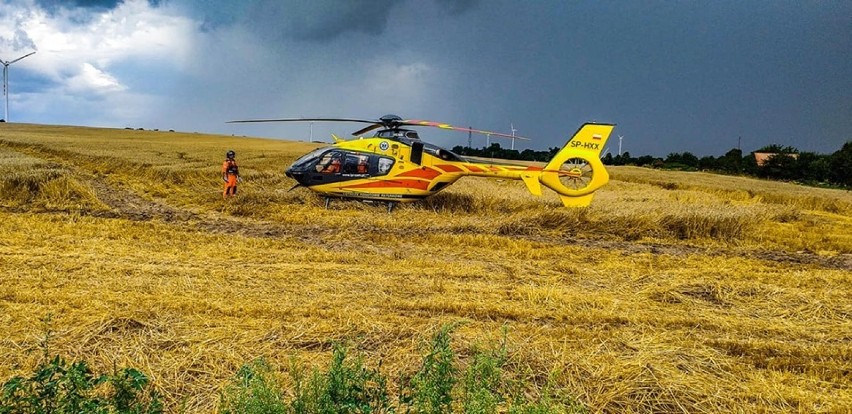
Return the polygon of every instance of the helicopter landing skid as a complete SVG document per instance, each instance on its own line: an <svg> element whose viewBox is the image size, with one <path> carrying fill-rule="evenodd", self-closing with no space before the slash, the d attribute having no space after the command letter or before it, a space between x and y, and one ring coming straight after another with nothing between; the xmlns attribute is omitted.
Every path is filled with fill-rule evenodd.
<svg viewBox="0 0 852 414"><path fill-rule="evenodd" d="M372 204L377 204L384 203L388 208L388 213L393 213L393 208L397 206L397 202L393 201L368 200L367 200L357 200L363 203ZM328 208L331 204L331 197L322 197L325 198L325 209L328 210Z"/></svg>
<svg viewBox="0 0 852 414"><path fill-rule="evenodd" d="M374 204L385 203L387 207L387 213L391 213L394 207L396 206L397 202L391 201L368 200L358 200L364 203ZM325 208L328 209L330 205L331 199L333 197L324 197L325 201Z"/></svg>

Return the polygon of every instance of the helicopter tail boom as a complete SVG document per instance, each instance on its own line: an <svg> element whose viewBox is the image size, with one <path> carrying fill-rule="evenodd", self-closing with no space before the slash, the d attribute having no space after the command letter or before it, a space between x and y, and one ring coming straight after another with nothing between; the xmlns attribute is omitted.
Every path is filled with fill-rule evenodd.
<svg viewBox="0 0 852 414"><path fill-rule="evenodd" d="M564 205L568 207L584 207L590 204L595 191L607 183L609 176L600 159L600 155L614 127L612 124L587 123L580 127L577 131L544 167L490 164L463 164L466 175L513 179L521 179L531 194L538 196L542 195L542 185L558 193Z"/></svg>

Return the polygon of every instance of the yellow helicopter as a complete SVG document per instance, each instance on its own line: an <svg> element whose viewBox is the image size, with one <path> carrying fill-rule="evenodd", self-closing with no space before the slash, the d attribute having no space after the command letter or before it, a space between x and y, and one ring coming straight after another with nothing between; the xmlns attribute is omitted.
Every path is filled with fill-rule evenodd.
<svg viewBox="0 0 852 414"><path fill-rule="evenodd" d="M327 208L332 197L385 202L390 212L395 203L417 201L437 193L464 176L474 176L522 180L533 195L541 196L543 184L557 193L566 207L584 207L590 204L594 192L608 182L609 176L600 159L600 154L614 128L614 124L596 123L584 123L545 167L472 162L448 150L420 140L418 132L404 127L426 126L459 131L522 139L511 135L468 128L462 128L436 122L417 120L405 120L395 115L386 115L376 120L337 118L300 118L239 120L228 123L283 122L345 122L366 123L370 125L352 133L358 138L345 140L333 134L334 145L317 149L297 159L286 171L287 176L296 180L298 184L325 196ZM361 135L377 129L373 136L365 138Z"/></svg>

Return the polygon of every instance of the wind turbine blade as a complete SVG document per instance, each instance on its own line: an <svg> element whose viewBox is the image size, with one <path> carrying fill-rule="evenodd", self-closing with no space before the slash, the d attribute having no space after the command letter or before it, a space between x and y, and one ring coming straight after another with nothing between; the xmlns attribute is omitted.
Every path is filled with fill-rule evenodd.
<svg viewBox="0 0 852 414"><path fill-rule="evenodd" d="M10 65L27 57L32 55L36 53L35 51L20 57L7 63L3 63L6 65Z"/></svg>

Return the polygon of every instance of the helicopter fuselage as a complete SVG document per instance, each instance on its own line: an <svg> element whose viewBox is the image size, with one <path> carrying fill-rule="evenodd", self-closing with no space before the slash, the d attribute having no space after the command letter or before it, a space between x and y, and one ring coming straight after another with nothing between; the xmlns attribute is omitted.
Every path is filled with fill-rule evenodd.
<svg viewBox="0 0 852 414"><path fill-rule="evenodd" d="M524 172L540 172L543 168L532 166L497 165L473 163L446 149L420 141L414 131L397 130L393 131L380 131L375 137L361 138L339 142L333 146L320 148L298 159L286 172L287 176L296 180L299 184L319 193L329 196L397 202L416 201L437 193L462 177L467 175L520 179Z"/></svg>
<svg viewBox="0 0 852 414"><path fill-rule="evenodd" d="M437 193L464 176L475 176L522 180L532 195L542 196L542 187L550 188L557 193L565 206L574 207L588 206L595 191L607 183L609 177L600 159L600 154L614 126L610 124L585 123L575 133L544 167L502 164L488 164L472 162L450 151L420 140L415 131L400 129L398 125L379 131L374 137L343 140L335 137L336 144L315 150L298 159L286 172L287 176L296 180L299 184L327 197L340 197L382 201L390 203L416 201Z"/></svg>

